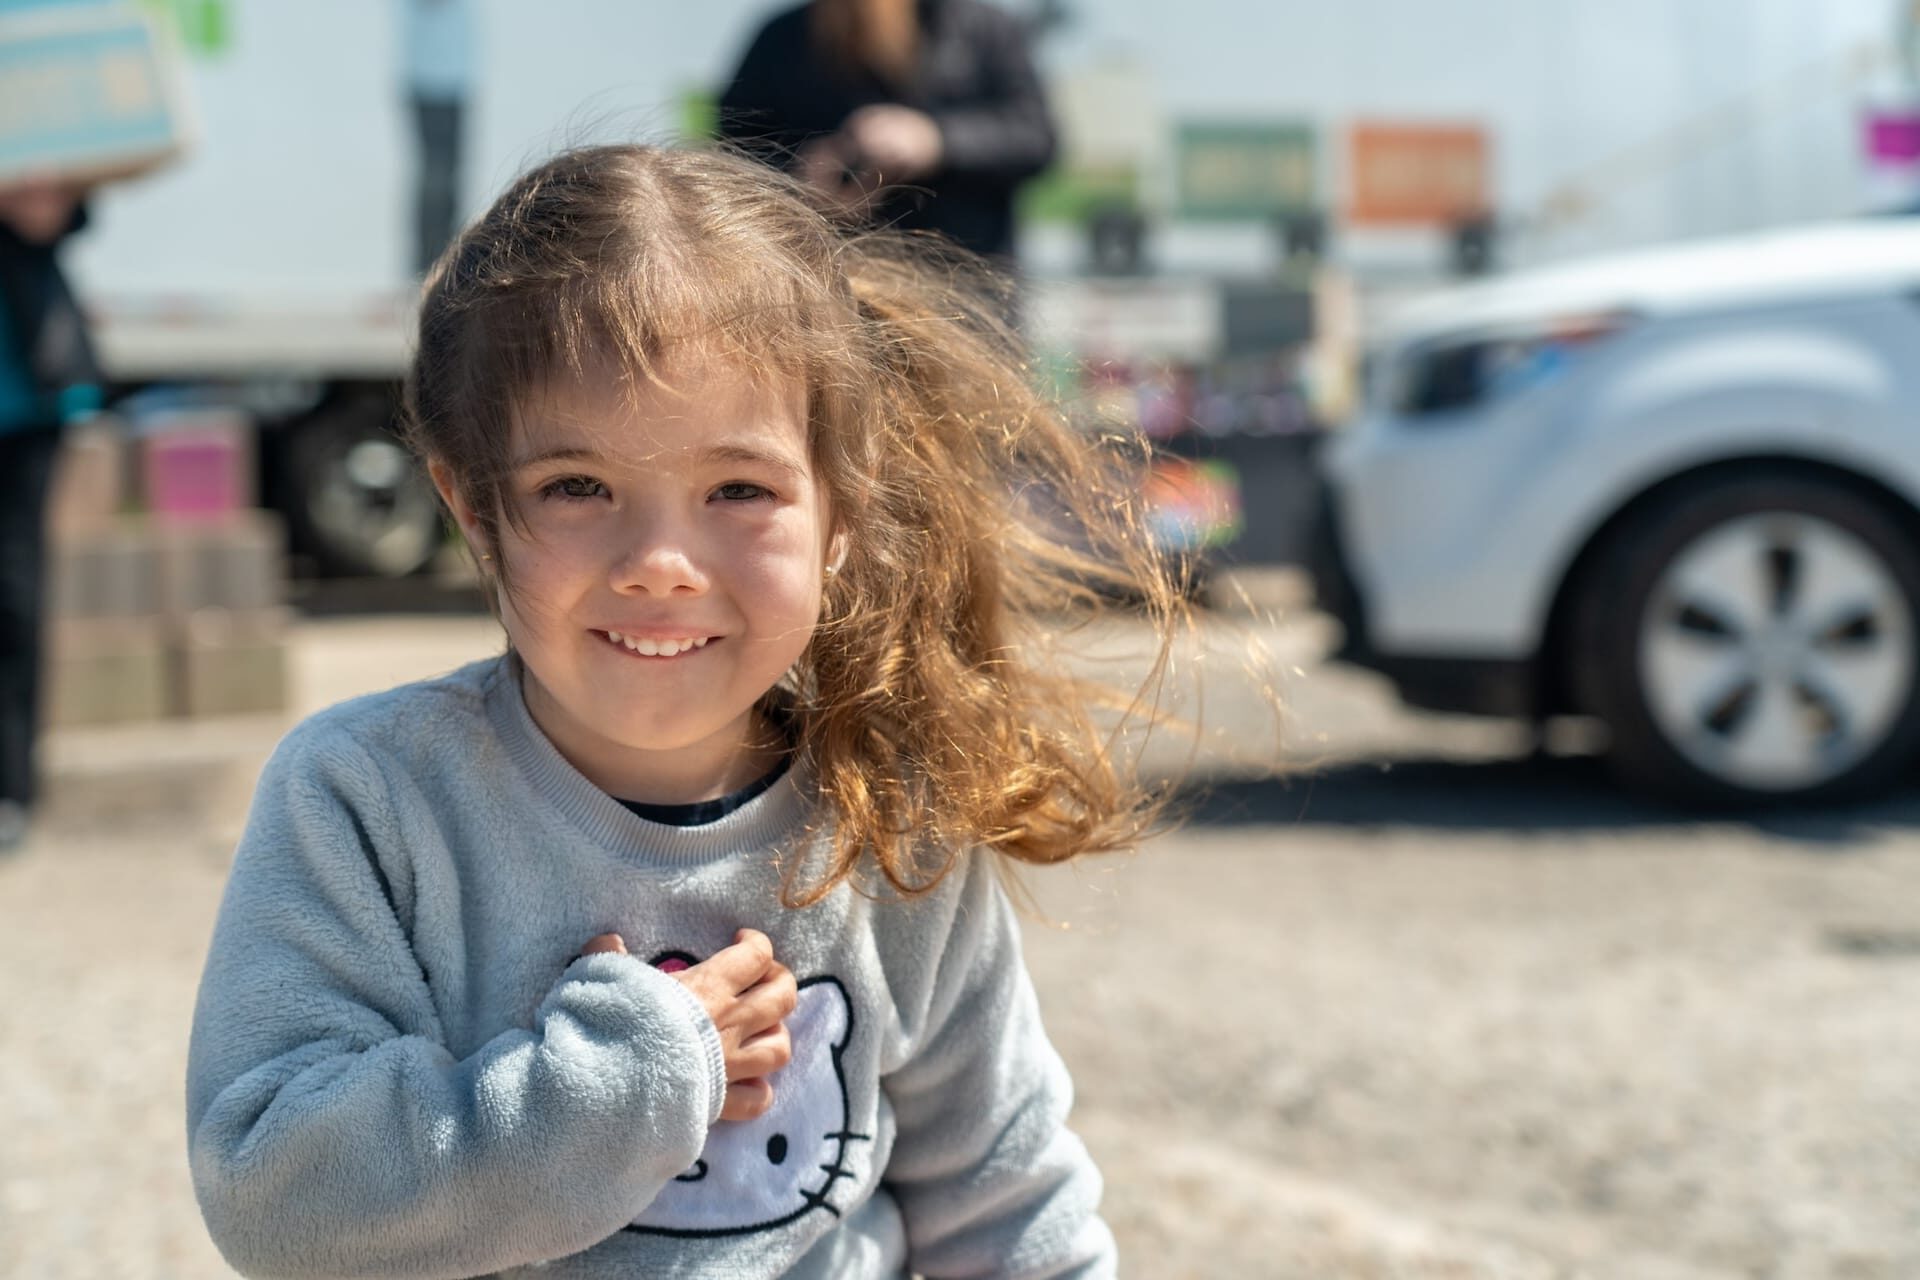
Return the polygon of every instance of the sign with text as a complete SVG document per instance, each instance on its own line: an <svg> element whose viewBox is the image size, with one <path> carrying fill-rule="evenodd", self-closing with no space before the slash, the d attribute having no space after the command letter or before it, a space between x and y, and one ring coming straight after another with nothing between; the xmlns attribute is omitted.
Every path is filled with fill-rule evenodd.
<svg viewBox="0 0 1920 1280"><path fill-rule="evenodd" d="M1312 125L1294 123L1234 122L1194 122L1181 123L1176 134L1176 170L1179 217L1204 220L1266 220L1278 215L1309 210L1317 205L1316 136Z"/></svg>
<svg viewBox="0 0 1920 1280"><path fill-rule="evenodd" d="M1492 209L1490 142L1486 131L1479 126L1376 123L1353 124L1349 137L1349 221L1356 225L1448 225Z"/></svg>
<svg viewBox="0 0 1920 1280"><path fill-rule="evenodd" d="M127 176L154 168L176 156L185 143L185 120L168 49L139 11L120 4L67 2L0 7L0 178L36 174L96 180Z"/></svg>

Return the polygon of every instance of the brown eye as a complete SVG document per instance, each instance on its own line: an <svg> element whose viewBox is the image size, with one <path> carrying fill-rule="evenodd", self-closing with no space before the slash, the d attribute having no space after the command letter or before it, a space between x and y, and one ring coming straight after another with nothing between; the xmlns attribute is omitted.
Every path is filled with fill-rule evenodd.
<svg viewBox="0 0 1920 1280"><path fill-rule="evenodd" d="M566 500L585 500L601 496L607 493L604 485L590 477L578 476L565 476L550 481L541 488L540 493L543 498L556 498Z"/></svg>
<svg viewBox="0 0 1920 1280"><path fill-rule="evenodd" d="M748 482L731 482L720 486L715 491L715 496L724 501L731 502L753 501L758 499L773 497L771 491L762 486Z"/></svg>

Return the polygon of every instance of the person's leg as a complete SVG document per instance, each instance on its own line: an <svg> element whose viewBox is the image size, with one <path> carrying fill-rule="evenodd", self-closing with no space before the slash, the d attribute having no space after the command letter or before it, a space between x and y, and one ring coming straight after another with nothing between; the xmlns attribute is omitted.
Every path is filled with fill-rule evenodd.
<svg viewBox="0 0 1920 1280"><path fill-rule="evenodd" d="M457 228L463 110L460 101L414 98L413 107L419 146L416 197L416 270L424 275L452 238Z"/></svg>
<svg viewBox="0 0 1920 1280"><path fill-rule="evenodd" d="M46 547L45 510L60 438L57 429L46 428L0 434L0 807L0 845L17 842L24 817L36 794L35 743L39 727Z"/></svg>

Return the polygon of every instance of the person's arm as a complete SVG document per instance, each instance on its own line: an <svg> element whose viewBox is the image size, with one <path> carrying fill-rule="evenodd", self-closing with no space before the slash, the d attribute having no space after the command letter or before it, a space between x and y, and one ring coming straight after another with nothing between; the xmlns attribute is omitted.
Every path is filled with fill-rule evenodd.
<svg viewBox="0 0 1920 1280"><path fill-rule="evenodd" d="M1073 1094L1066 1068L1044 1034L1030 978L1021 959L1017 923L987 854L977 851L955 875L966 879L941 907L951 912L950 930L920 1034L909 1061L883 1079L899 1131L884 1177L906 1220L911 1271L935 1278L996 1277L1006 1280L1091 1280L1116 1274L1112 1234L1097 1213L1102 1181L1082 1143L1065 1125Z"/></svg>
<svg viewBox="0 0 1920 1280"><path fill-rule="evenodd" d="M726 1090L721 1043L700 1001L676 979L624 954L592 954L574 960L538 1006L529 1028L502 1033L462 1059L449 1052L430 988L394 905L393 886L409 884L382 770L349 739L295 733L265 769L219 917L196 1009L187 1073L191 1174L210 1233L231 1264L247 1276L472 1276L587 1249L629 1221L697 1157Z"/></svg>
<svg viewBox="0 0 1920 1280"><path fill-rule="evenodd" d="M1055 157L1056 135L1041 82L1028 50L1024 32L1012 18L996 11L983 15L976 34L983 92L976 104L931 112L940 133L940 171L947 173L1017 182L1040 173Z"/></svg>

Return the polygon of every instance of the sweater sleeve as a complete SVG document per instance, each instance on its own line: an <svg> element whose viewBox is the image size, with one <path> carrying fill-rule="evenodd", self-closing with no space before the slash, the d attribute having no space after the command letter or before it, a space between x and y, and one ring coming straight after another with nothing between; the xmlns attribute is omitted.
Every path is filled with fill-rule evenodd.
<svg viewBox="0 0 1920 1280"><path fill-rule="evenodd" d="M1067 1070L1044 1033L1032 984L1021 958L1017 922L988 855L969 857L941 960L920 1048L882 1082L895 1111L898 1135L885 1175L904 1214L912 1271L931 1278L996 1277L1011 1280L1092 1279L1116 1274L1115 1246L1110 1232L1097 1213L1102 1180L1083 1144L1065 1125L1073 1094Z"/></svg>
<svg viewBox="0 0 1920 1280"><path fill-rule="evenodd" d="M191 1176L210 1232L231 1265L248 1276L468 1276L579 1252L618 1230L697 1157L725 1089L711 1068L720 1047L711 1023L676 981L625 955L594 955L574 961L538 1006L529 1028L502 1033L462 1059L450 1053L427 982L391 901L390 886L404 876L382 773L352 739L295 731L264 771L218 919L195 1014L187 1069Z"/></svg>
<svg viewBox="0 0 1920 1280"><path fill-rule="evenodd" d="M1053 159L1056 146L1055 130L1042 86L1019 26L1006 15L990 11L981 16L977 43L983 92L978 103L941 108L931 112L942 136L942 171L956 176L983 177L1013 183L1039 174Z"/></svg>

